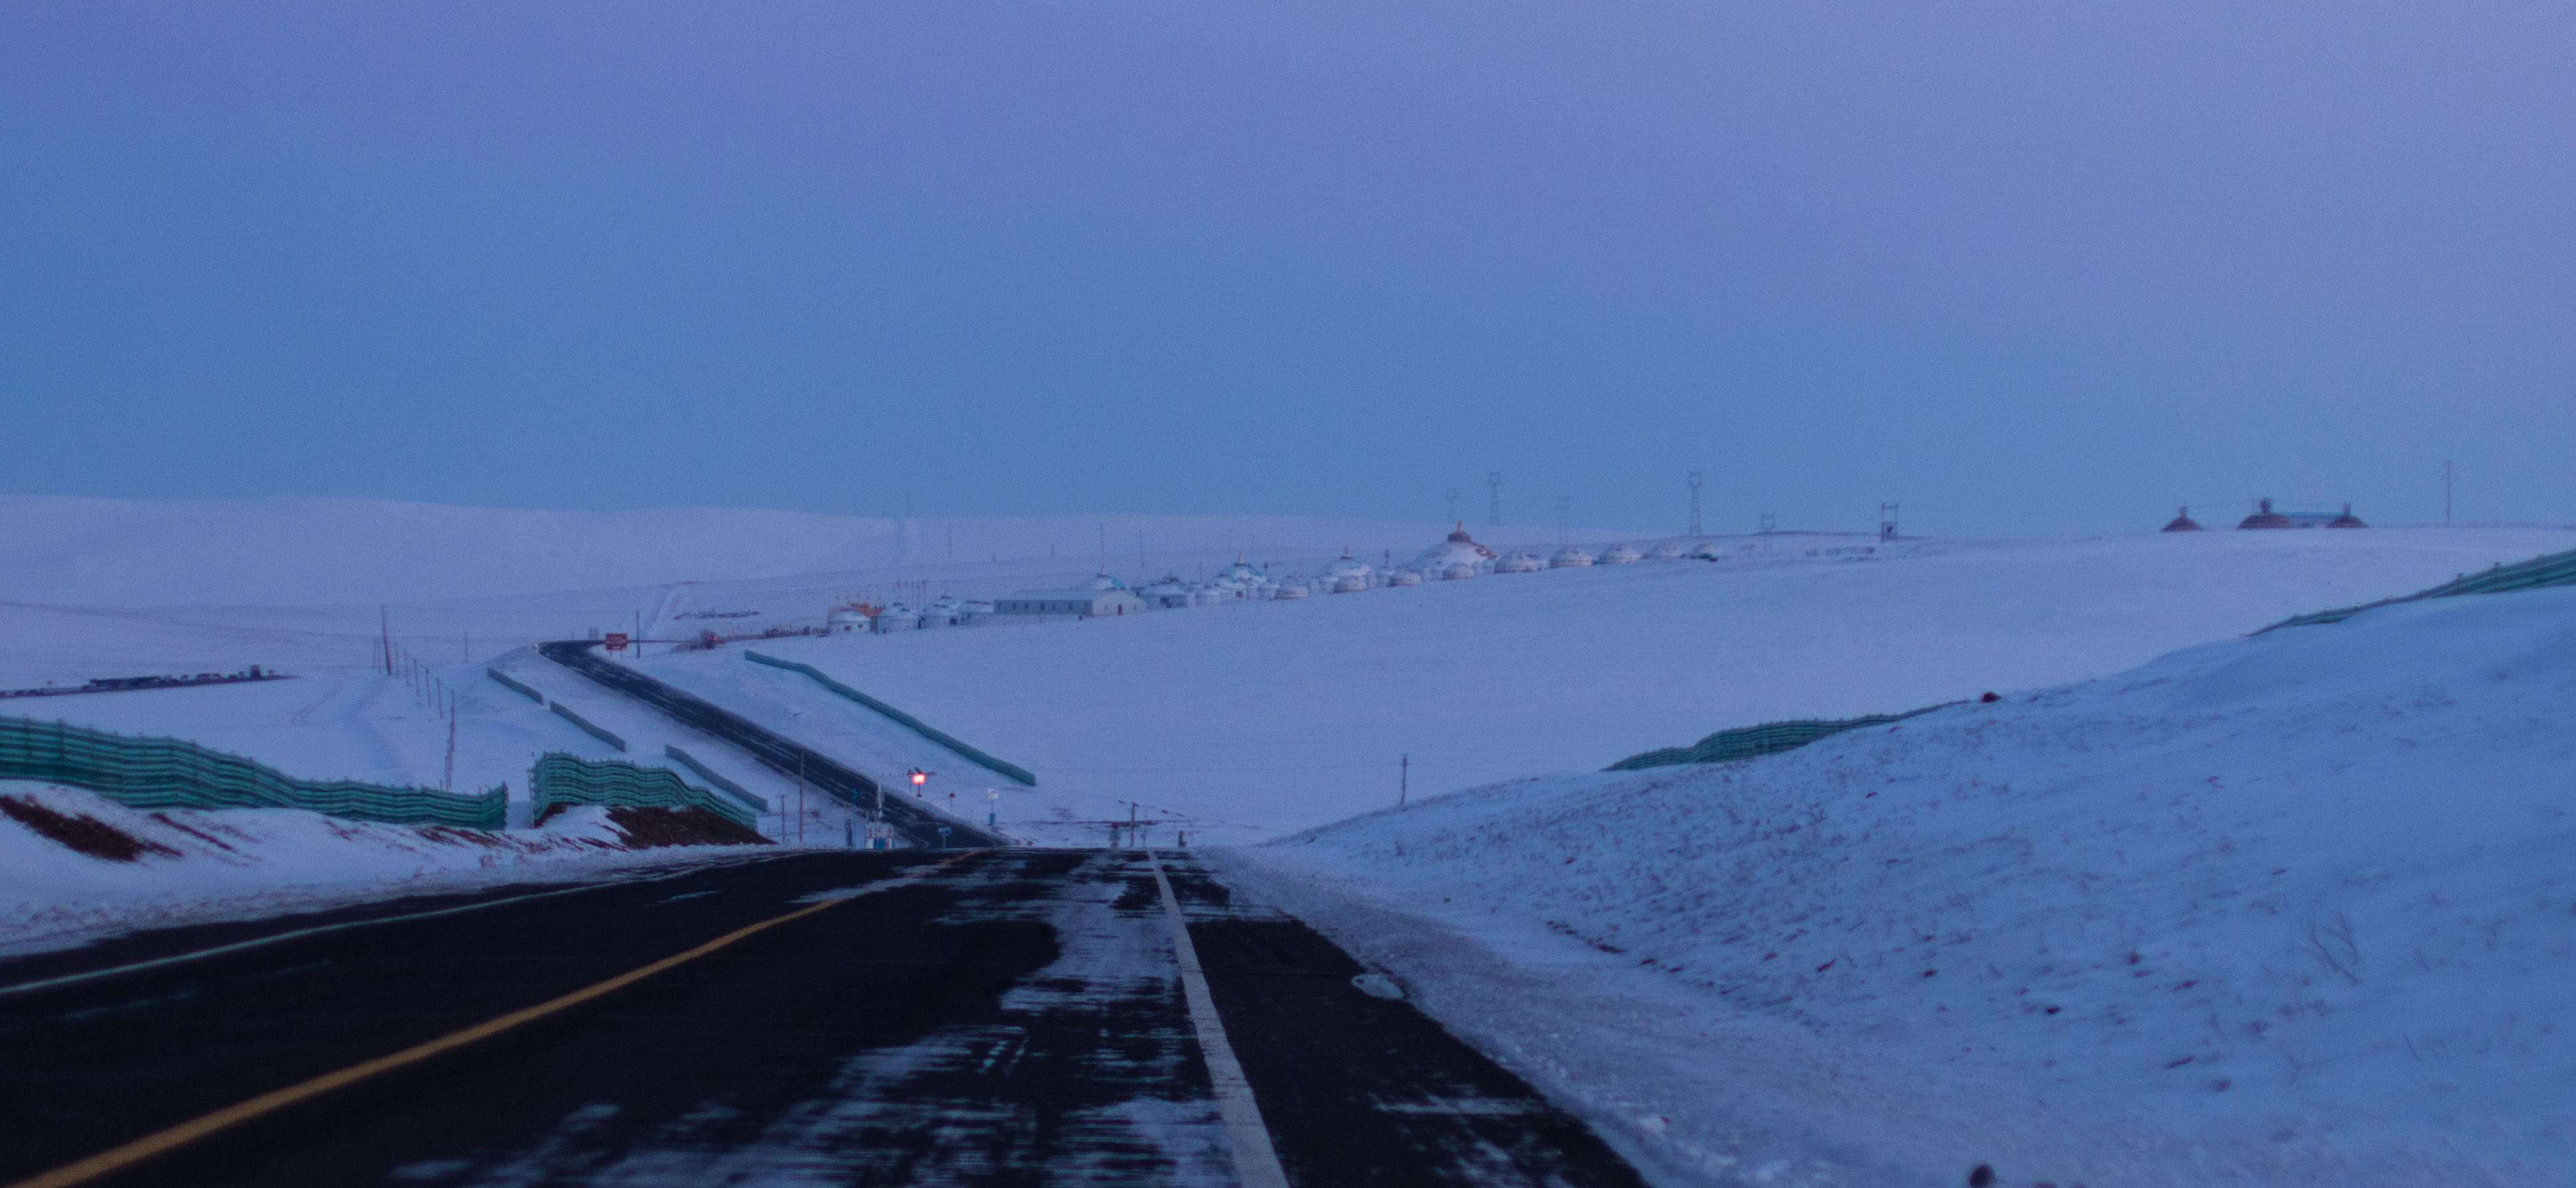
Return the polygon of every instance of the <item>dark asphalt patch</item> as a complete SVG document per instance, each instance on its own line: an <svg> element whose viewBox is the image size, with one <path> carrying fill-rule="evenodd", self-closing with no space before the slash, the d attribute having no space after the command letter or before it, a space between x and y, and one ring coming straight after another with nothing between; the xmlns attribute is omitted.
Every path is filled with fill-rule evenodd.
<svg viewBox="0 0 2576 1188"><path fill-rule="evenodd" d="M1352 983L1365 969L1300 921L1277 919L1204 919L1190 923L1191 938L1232 1046L1255 1092L1286 1174L1299 1188L1543 1185L1590 1188L1643 1188L1641 1179L1586 1126L1403 1001L1373 997Z"/></svg>

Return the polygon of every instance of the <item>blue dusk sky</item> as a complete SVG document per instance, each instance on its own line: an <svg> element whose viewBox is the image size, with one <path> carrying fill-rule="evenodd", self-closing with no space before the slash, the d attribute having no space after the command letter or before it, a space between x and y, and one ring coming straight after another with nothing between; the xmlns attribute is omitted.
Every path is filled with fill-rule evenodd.
<svg viewBox="0 0 2576 1188"><path fill-rule="evenodd" d="M1440 517L1448 488L1480 520L1487 472L1501 471L1506 519L1549 523L1562 496L1583 524L1680 529L1686 471L1704 471L1710 528L1871 526L1882 500L1927 534L2151 529L2187 500L2224 519L2255 494L2402 523L2439 517L2443 460L2457 459L2461 518L2576 521L2576 5L2560 3L1336 3L130 3L21 0L0 13L0 491L158 499L339 495L540 508L719 505L958 516L1148 512Z"/></svg>

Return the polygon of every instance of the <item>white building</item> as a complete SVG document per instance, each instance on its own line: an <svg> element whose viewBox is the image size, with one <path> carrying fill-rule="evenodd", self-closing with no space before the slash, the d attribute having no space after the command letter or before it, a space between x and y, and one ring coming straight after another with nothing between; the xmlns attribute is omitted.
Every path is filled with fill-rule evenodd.
<svg viewBox="0 0 2576 1188"><path fill-rule="evenodd" d="M1638 551L1623 543L1618 543L1605 550L1599 559L1599 564L1612 565L1633 563L1642 559Z"/></svg>
<svg viewBox="0 0 2576 1188"><path fill-rule="evenodd" d="M1342 557L1328 564L1321 573L1319 583L1322 589L1330 593L1362 592L1377 584L1377 574L1373 567L1355 559L1347 549Z"/></svg>
<svg viewBox="0 0 2576 1188"><path fill-rule="evenodd" d="M1493 550L1473 540L1461 523L1445 540L1422 553L1412 564L1422 573L1446 577L1445 571L1454 565L1465 565L1471 569L1471 575L1494 572L1499 558Z"/></svg>
<svg viewBox="0 0 2576 1188"><path fill-rule="evenodd" d="M1052 619L1077 619L1120 616L1143 613L1148 604L1105 570L1081 588L1054 590L1025 590L995 600L996 619L1025 621Z"/></svg>
<svg viewBox="0 0 2576 1188"><path fill-rule="evenodd" d="M872 623L869 615L855 606L834 607L827 617L826 631L832 634L867 633L872 630Z"/></svg>
<svg viewBox="0 0 2576 1188"><path fill-rule="evenodd" d="M1534 553L1523 550L1516 550L1497 561L1495 572L1502 573L1525 573L1538 572L1546 566Z"/></svg>
<svg viewBox="0 0 2576 1188"><path fill-rule="evenodd" d="M1386 585L1391 587L1420 585L1423 580L1422 575L1410 569L1397 568L1386 575Z"/></svg>
<svg viewBox="0 0 2576 1188"><path fill-rule="evenodd" d="M1681 545L1668 541L1654 545L1646 554L1647 558L1657 560L1668 560L1679 559L1684 555Z"/></svg>
<svg viewBox="0 0 2576 1188"><path fill-rule="evenodd" d="M1550 568L1571 567L1587 567L1594 564L1594 560L1590 554L1578 546L1568 544L1549 558Z"/></svg>
<svg viewBox="0 0 2576 1188"><path fill-rule="evenodd" d="M883 609L874 617L873 626L876 633L889 633L915 630L919 627L920 616L905 604L897 602Z"/></svg>

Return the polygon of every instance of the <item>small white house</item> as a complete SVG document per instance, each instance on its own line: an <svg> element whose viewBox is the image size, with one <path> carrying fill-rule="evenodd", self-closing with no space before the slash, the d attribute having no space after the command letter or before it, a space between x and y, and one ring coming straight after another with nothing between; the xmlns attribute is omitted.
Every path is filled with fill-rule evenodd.
<svg viewBox="0 0 2576 1188"><path fill-rule="evenodd" d="M878 633L890 633L916 630L920 624L920 616L905 604L899 602L886 607L876 615L873 622L874 630Z"/></svg>
<svg viewBox="0 0 2576 1188"><path fill-rule="evenodd" d="M827 617L826 631L831 634L869 633L872 628L870 616L855 606L835 607Z"/></svg>
<svg viewBox="0 0 2576 1188"><path fill-rule="evenodd" d="M1147 610L1146 603L1134 593L1122 587L1061 590L1024 590L995 600L995 616L999 619L1080 619L1141 614Z"/></svg>

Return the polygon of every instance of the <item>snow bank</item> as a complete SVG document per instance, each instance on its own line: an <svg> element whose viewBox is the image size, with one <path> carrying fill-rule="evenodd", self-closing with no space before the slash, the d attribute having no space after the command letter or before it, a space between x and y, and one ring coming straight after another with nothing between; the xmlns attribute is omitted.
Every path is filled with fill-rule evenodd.
<svg viewBox="0 0 2576 1188"><path fill-rule="evenodd" d="M1433 1009L1593 1110L1676 1182L1949 1183L1989 1161L2013 1184L2459 1184L2565 1182L2576 1097L2576 831L2564 789L2576 755L2564 708L2576 697L2576 589L2431 601L2182 652L2116 677L1957 708L1741 764L1521 780L1328 827L1238 856L1242 869L1410 978Z"/></svg>
<svg viewBox="0 0 2576 1188"><path fill-rule="evenodd" d="M354 822L291 809L133 811L87 791L25 781L0 781L0 797L74 820L85 819L141 844L142 855L127 862L85 854L33 828L12 813L0 813L0 945L19 950L111 930L253 916L402 894L463 890L498 882L597 876L601 871L675 862L675 851L637 847L599 808L579 807L558 814L542 828L504 833ZM686 862L775 852L766 847L693 847Z"/></svg>

